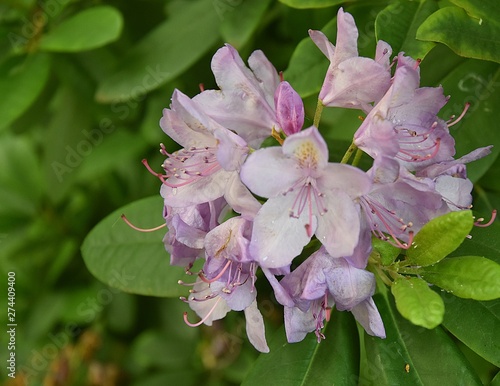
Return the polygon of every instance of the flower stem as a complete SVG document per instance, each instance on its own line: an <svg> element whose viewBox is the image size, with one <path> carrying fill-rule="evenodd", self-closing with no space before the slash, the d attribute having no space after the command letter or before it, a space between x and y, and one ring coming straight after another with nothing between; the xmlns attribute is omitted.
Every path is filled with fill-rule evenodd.
<svg viewBox="0 0 500 386"><path fill-rule="evenodd" d="M340 163L345 164L348 162L351 157L353 153L357 148L357 147L353 142L347 150L342 159Z"/></svg>
<svg viewBox="0 0 500 386"><path fill-rule="evenodd" d="M318 128L319 126L320 120L324 105L323 105L321 100L319 98L318 100L314 117L313 124L314 126Z"/></svg>
<svg viewBox="0 0 500 386"><path fill-rule="evenodd" d="M352 166L358 166L359 163L363 153L363 151L357 147L356 152L353 162L352 161Z"/></svg>

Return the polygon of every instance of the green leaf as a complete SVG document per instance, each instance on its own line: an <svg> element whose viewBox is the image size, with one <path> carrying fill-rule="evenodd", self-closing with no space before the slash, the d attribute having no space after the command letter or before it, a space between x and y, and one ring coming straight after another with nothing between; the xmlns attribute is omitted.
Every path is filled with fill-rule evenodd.
<svg viewBox="0 0 500 386"><path fill-rule="evenodd" d="M432 266L419 268L417 271L423 279L444 289L459 297L480 300L491 300L500 298L500 265L493 261L479 256L463 256L444 259L439 263Z"/></svg>
<svg viewBox="0 0 500 386"><path fill-rule="evenodd" d="M498 220L489 226L484 228L480 227L474 227L471 232L472 238L465 240L462 244L451 256L460 256L473 255L484 256L500 264L500 237L497 236L500 234L500 223Z"/></svg>
<svg viewBox="0 0 500 386"><path fill-rule="evenodd" d="M26 224L27 218L39 215L39 209L42 197L46 187L40 172L40 164L36 157L36 149L34 144L27 138L19 136L15 137L3 135L0 141L0 163L2 166L0 169L0 233L3 231L13 231L16 225ZM26 184L26 180L30 182L29 189Z"/></svg>
<svg viewBox="0 0 500 386"><path fill-rule="evenodd" d="M404 262L410 265L427 266L438 262L457 249L469 233L472 228L474 221L471 210L465 210L463 211L451 212L436 218L425 224L415 236L411 245L406 254L407 258Z"/></svg>
<svg viewBox="0 0 500 386"><path fill-rule="evenodd" d="M329 7L335 5L341 4L345 2L345 0L278 0L282 3L290 7L302 9L309 8L320 8Z"/></svg>
<svg viewBox="0 0 500 386"><path fill-rule="evenodd" d="M85 10L65 20L45 34L40 41L39 49L47 51L66 52L78 52L98 48L116 40L120 36L123 24L123 19L121 13L116 9L110 6L97 6Z"/></svg>
<svg viewBox="0 0 500 386"><path fill-rule="evenodd" d="M219 15L222 22L220 28L221 34L224 41L232 45L239 50L248 42L252 35L258 27L271 1L272 0L246 0L236 6L232 6L223 2L214 2L214 7L220 7Z"/></svg>
<svg viewBox="0 0 500 386"><path fill-rule="evenodd" d="M440 292L446 307L443 324L450 332L471 349L479 355L498 367L500 367L500 334L496 333L500 328L500 301L498 300L484 302L467 299L462 299L445 292Z"/></svg>
<svg viewBox="0 0 500 386"><path fill-rule="evenodd" d="M372 237L372 254L375 254L377 258L381 261L382 265L387 266L393 263L396 258L398 257L401 252L401 249L394 246L385 241L378 239L380 238Z"/></svg>
<svg viewBox="0 0 500 386"><path fill-rule="evenodd" d="M433 385L481 385L480 380L462 353L453 341L443 330L440 326L430 330L414 325L399 315L395 308L392 298L389 300L380 294L376 294L374 299L384 322L387 338L381 339L364 334L364 338L367 358L366 367L362 369L362 377L358 384L383 386L402 385L422 386Z"/></svg>
<svg viewBox="0 0 500 386"><path fill-rule="evenodd" d="M130 293L153 296L175 297L187 294L187 290L176 283L185 276L183 268L169 265L169 258L162 241L166 228L148 233L139 232L129 227L120 217L123 213L138 227L150 227L163 223L162 212L163 203L161 197L155 196L140 200L119 209L108 216L95 227L87 236L82 246L82 254L86 265L90 272L97 278L108 285Z"/></svg>
<svg viewBox="0 0 500 386"><path fill-rule="evenodd" d="M91 151L82 161L82 163L78 170L77 177L80 181L87 180L87 181L110 172L111 170L116 169L128 159L137 159L141 151L146 152L146 142L136 135L123 131L118 130L108 134L98 129L94 129L84 133L84 137L81 141L81 143L85 142L90 144Z"/></svg>
<svg viewBox="0 0 500 386"><path fill-rule="evenodd" d="M421 279L416 277L408 278L403 277L395 281L391 287L391 291L395 298L397 308L401 315L416 325L431 329L442 323L444 312L444 304L440 296L430 289L427 283Z"/></svg>
<svg viewBox="0 0 500 386"><path fill-rule="evenodd" d="M418 28L423 21L430 15L438 9L437 1L432 0L410 1L400 1L390 4L378 14L375 23L375 27L377 40L383 40L390 44L395 54L402 51L410 57L423 59L429 51L433 48L435 44L431 42L424 42L416 40L415 36Z"/></svg>
<svg viewBox="0 0 500 386"><path fill-rule="evenodd" d="M450 132L456 140L456 146L457 158L479 147L494 145L491 154L484 158L467 165L467 176L473 182L477 181L495 161L500 153L500 137L497 132L497 107L500 103L500 66L495 63L468 59L450 70L448 75L441 80L445 93L451 95L451 99L441 111L440 116L447 120L452 114L460 114L467 102L471 104L470 108L462 120L450 128Z"/></svg>
<svg viewBox="0 0 500 386"><path fill-rule="evenodd" d="M437 11L425 20L419 28L417 32L417 39L436 42L444 43L459 55L466 57L500 62L500 22L498 18L500 11L499 3L494 1L470 0L454 0L453 2L463 8L455 7L446 7Z"/></svg>
<svg viewBox="0 0 500 386"><path fill-rule="evenodd" d="M100 84L96 96L97 100L104 103L123 101L140 96L161 86L181 74L212 48L219 38L219 26L220 20L211 0L201 0L188 3L177 12L170 15L169 19L162 23L137 43L119 63L113 74Z"/></svg>
<svg viewBox="0 0 500 386"><path fill-rule="evenodd" d="M49 56L45 54L35 54L28 56L16 57L6 61L0 66L0 89L2 93L0 100L0 130L2 130L6 128L26 111L39 95L43 89L49 76L50 64Z"/></svg>
<svg viewBox="0 0 500 386"><path fill-rule="evenodd" d="M332 311L332 318L325 328L324 333L327 339L318 344L317 339L314 333L309 333L302 342L287 344L284 329L280 328L275 334L269 344L270 354L261 354L242 384L243 386L260 385L285 385L289 386L300 385L339 385L346 384L347 380L354 380L358 379L359 359L359 349L357 328L352 315L347 312Z"/></svg>

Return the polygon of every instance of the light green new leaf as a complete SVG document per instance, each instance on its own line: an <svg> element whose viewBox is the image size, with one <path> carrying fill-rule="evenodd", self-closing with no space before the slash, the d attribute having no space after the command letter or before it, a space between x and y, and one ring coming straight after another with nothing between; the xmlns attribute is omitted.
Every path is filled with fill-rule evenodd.
<svg viewBox="0 0 500 386"><path fill-rule="evenodd" d="M282 3L290 7L302 9L311 8L322 8L331 6L341 4L345 2L345 0L278 0Z"/></svg>
<svg viewBox="0 0 500 386"><path fill-rule="evenodd" d="M191 2L170 15L166 21L162 23L137 43L119 63L113 74L102 82L99 86L96 95L97 100L104 103L123 101L139 97L146 93L159 87L181 74L212 48L219 38L219 28L220 20L211 0L201 0Z"/></svg>
<svg viewBox="0 0 500 386"><path fill-rule="evenodd" d="M372 237L372 255L375 254L376 258L379 258L383 266L387 266L393 263L396 258L398 257L402 250L392 245L387 242L375 237Z"/></svg>
<svg viewBox="0 0 500 386"><path fill-rule="evenodd" d="M459 297L480 300L491 300L500 298L500 265L491 260L478 256L461 256L442 260L440 263L427 267L423 267L417 270L423 279L444 289Z"/></svg>
<svg viewBox="0 0 500 386"><path fill-rule="evenodd" d="M497 333L500 331L500 300L487 301L485 302L468 299L462 299L445 292L440 292L445 303L446 311L444 317L443 324L446 328L450 332L471 349L479 355L498 367L500 367L500 334Z"/></svg>
<svg viewBox="0 0 500 386"><path fill-rule="evenodd" d="M432 14L420 27L417 32L417 39L436 42L444 43L459 55L466 57L500 62L500 21L498 17L500 13L500 3L495 1L473 0L453 0L460 7L445 7Z"/></svg>
<svg viewBox="0 0 500 386"><path fill-rule="evenodd" d="M219 13L222 22L220 28L221 34L224 41L232 45L239 50L246 44L259 25L271 1L269 0L244 0L238 5L232 6L221 0L220 5L216 0L213 7L221 7Z"/></svg>
<svg viewBox="0 0 500 386"><path fill-rule="evenodd" d="M414 325L399 315L392 300L378 294L373 297L383 320L387 337L382 339L365 334L364 338L367 360L365 365L361 372L360 385L381 386L406 385L418 386L437 385L457 385L478 386L482 384L477 374L454 342L444 331L440 326L430 330L425 328Z"/></svg>
<svg viewBox="0 0 500 386"><path fill-rule="evenodd" d="M50 30L47 34L43 35L39 46L41 50L61 52L76 52L94 49L105 45L118 39L121 33L123 22L122 14L116 9L110 6L97 6L83 11L65 20Z"/></svg>
<svg viewBox="0 0 500 386"><path fill-rule="evenodd" d="M359 360L359 345L357 328L351 313L333 311L331 320L326 326L324 332L326 339L318 344L315 334L310 332L303 341L296 343L287 343L284 328L278 329L269 344L270 353L261 354L242 384L243 386L262 385L282 385L293 386L316 385L346 385L348 380L358 380Z"/></svg>
<svg viewBox="0 0 500 386"><path fill-rule="evenodd" d="M472 229L474 219L470 210L466 210L449 213L438 217L425 224L415 236L411 245L406 254L407 259L405 261L409 265L426 266L437 263L460 246L460 245Z"/></svg>
<svg viewBox="0 0 500 386"><path fill-rule="evenodd" d="M385 41L391 45L394 55L402 51L410 57L423 59L426 55L435 45L433 42L425 42L416 40L415 36L418 28L423 21L430 15L438 9L437 1L431 0L411 1L402 0L390 4L377 15L375 26L377 40L381 40Z"/></svg>
<svg viewBox="0 0 500 386"><path fill-rule="evenodd" d="M429 288L428 284L420 278L413 277L411 278L401 278L395 281L391 287L391 291L395 298L397 308L401 315L416 325L431 329L436 327L442 322L445 309L444 304L440 296Z"/></svg>
<svg viewBox="0 0 500 386"><path fill-rule="evenodd" d="M0 88L2 95L0 99L0 130L5 129L7 127L24 113L36 99L42 91L49 76L50 64L49 55L40 53L34 55L18 57L13 58L4 62L0 67Z"/></svg>
<svg viewBox="0 0 500 386"><path fill-rule="evenodd" d="M87 236L82 246L82 254L86 265L90 272L97 278L108 285L130 293L153 296L175 297L188 294L185 288L178 285L178 280L185 277L184 268L170 266L168 253L166 252L162 241L166 228L147 233L137 231L129 227L120 217L123 214L138 227L150 228L163 222L162 213L163 203L161 197L154 196L149 198L143 199L119 209L108 216L95 227Z"/></svg>

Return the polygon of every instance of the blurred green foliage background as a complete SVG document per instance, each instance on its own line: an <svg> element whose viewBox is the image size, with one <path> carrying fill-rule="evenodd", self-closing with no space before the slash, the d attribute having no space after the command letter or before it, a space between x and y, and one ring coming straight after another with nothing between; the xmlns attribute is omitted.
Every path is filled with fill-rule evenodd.
<svg viewBox="0 0 500 386"><path fill-rule="evenodd" d="M0 213L0 283L7 283L7 272L16 272L16 379L9 379L3 364L0 373L8 385L192 385L239 385L259 354L246 342L242 318L236 312L212 328L189 329L181 320L186 306L177 299L165 299L128 294L102 284L87 271L79 249L87 233L104 217L125 204L159 193L159 182L144 169L140 161L146 157L152 165L161 165L158 143L163 142L171 150L176 147L157 126L163 109L168 107L174 87L193 97L202 83L205 88L216 88L210 69L210 58L225 41L235 46L245 60L254 49L262 49L278 70L306 97L307 119L311 120L316 97L328 62L306 71L291 59L299 42L306 38L308 29L321 29L335 17L339 4L352 5L360 31L360 54L372 56L375 45L375 18L390 2L305 1L303 10L272 0L5 0L0 3ZM448 115L459 114L467 97L476 95L483 108L496 109L494 116L485 118L487 127L498 111L498 63L473 60L467 78ZM488 213L493 207L500 207L500 167L495 154L471 172L477 182L478 210ZM422 63L423 82L432 86L443 82L451 70L463 64L465 59L441 44L429 53L429 65ZM325 137L332 141L332 148L348 145L360 113L331 111L324 114ZM461 153L500 141L498 133L491 130L471 141L467 140L476 129L467 130ZM281 311L269 299L270 309L265 319L271 332L281 324ZM1 303L0 323L8 324L6 307ZM159 225L160 214L151 216L151 226ZM307 8L307 5L330 5L325 8ZM416 3L432 3L432 11L438 8L438 1ZM116 281L131 280L118 274ZM457 85L450 81L448 92ZM140 256L147 265L148 256Z"/></svg>

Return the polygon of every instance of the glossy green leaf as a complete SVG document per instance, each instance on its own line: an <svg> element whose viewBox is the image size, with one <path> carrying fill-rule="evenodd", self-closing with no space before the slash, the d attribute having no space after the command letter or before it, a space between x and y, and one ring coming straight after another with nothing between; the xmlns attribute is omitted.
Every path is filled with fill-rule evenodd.
<svg viewBox="0 0 500 386"><path fill-rule="evenodd" d="M375 258L380 259L382 265L387 266L393 263L396 258L398 257L402 250L392 245L385 241L378 239L380 238L372 237L372 255L375 254Z"/></svg>
<svg viewBox="0 0 500 386"><path fill-rule="evenodd" d="M500 265L493 261L479 256L464 256L445 259L437 264L427 267L423 267L417 270L423 279L444 289L459 297L480 300L491 300L500 298Z"/></svg>
<svg viewBox="0 0 500 386"><path fill-rule="evenodd" d="M47 51L66 52L78 52L98 48L116 40L120 36L123 24L123 19L121 13L116 9L110 6L96 6L80 12L57 25L46 34L43 35L39 45L40 49Z"/></svg>
<svg viewBox="0 0 500 386"><path fill-rule="evenodd" d="M445 303L446 311L444 317L443 324L450 332L471 349L479 355L500 368L500 334L496 333L500 330L500 300L487 301L485 302L459 298L451 294L444 292L440 292Z"/></svg>
<svg viewBox="0 0 500 386"><path fill-rule="evenodd" d="M397 308L401 315L416 325L431 329L442 323L444 312L444 304L440 296L429 288L428 284L423 280L417 277L407 278L403 277L395 281L391 287L391 291L395 298Z"/></svg>
<svg viewBox="0 0 500 386"><path fill-rule="evenodd" d="M270 353L260 355L254 366L243 382L243 386L260 385L285 385L289 386L302 385L344 385L348 380L354 382L358 379L359 361L359 347L357 327L351 314L346 312L333 311L331 320L325 328L324 332L326 339L318 344L317 339L314 333L309 333L301 343L287 343L283 327L277 331L270 342Z"/></svg>
<svg viewBox="0 0 500 386"><path fill-rule="evenodd" d="M108 285L130 293L153 296L175 297L188 294L186 288L177 284L178 280L185 277L184 268L169 266L169 255L165 250L162 240L167 228L148 233L139 232L129 227L120 217L123 214L138 227L149 228L163 223L162 212L163 203L161 197L154 196L149 198L143 199L119 209L108 216L95 227L87 236L82 246L82 254L86 265L90 272L97 278Z"/></svg>
<svg viewBox="0 0 500 386"><path fill-rule="evenodd" d="M437 1L431 0L411 1L402 0L390 4L377 15L375 26L377 40L381 40L385 41L391 45L394 55L402 51L410 57L423 59L426 55L435 45L433 42L426 42L420 41L415 38L416 32L421 23L430 15L438 9Z"/></svg>
<svg viewBox="0 0 500 386"><path fill-rule="evenodd" d="M234 6L223 1L218 2L214 1L214 6L218 11L221 21L220 31L224 41L234 46L238 50L242 48L249 40L258 27L265 13L272 0L242 0L239 4Z"/></svg>
<svg viewBox="0 0 500 386"><path fill-rule="evenodd" d="M408 265L427 266L438 262L459 247L472 228L474 220L470 210L452 212L438 217L425 224L415 236L411 245L406 253Z"/></svg>
<svg viewBox="0 0 500 386"><path fill-rule="evenodd" d="M38 97L46 84L49 75L50 65L49 55L43 54L35 54L27 56L16 57L6 61L0 65L0 89L2 93L0 100L0 130L7 128L11 123L22 115Z"/></svg>
<svg viewBox="0 0 500 386"><path fill-rule="evenodd" d="M500 386L500 370L496 375L491 382L489 386Z"/></svg>
<svg viewBox="0 0 500 386"><path fill-rule="evenodd" d="M497 236L500 234L500 223L497 219L494 223L487 227L474 227L471 232L471 239L465 240L462 244L451 256L457 256L476 255L483 256L500 264L500 237Z"/></svg>
<svg viewBox="0 0 500 386"><path fill-rule="evenodd" d="M482 159L473 162L467 165L467 174L469 179L475 183L488 169L493 164L500 153L500 137L496 130L498 118L496 109L500 102L500 66L495 63L468 59L454 68L450 69L449 74L441 80L445 93L451 96L450 100L438 114L446 120L453 114L460 114L467 102L472 104L463 119L449 129L456 141L456 155L459 157L477 148L492 145L492 153Z"/></svg>
<svg viewBox="0 0 500 386"><path fill-rule="evenodd" d="M454 0L453 2L461 7L446 7L439 10L430 16L420 27L417 32L417 39L443 43L447 45L459 55L466 57L500 62L500 22L498 18L500 14L500 4L495 1L469 0Z"/></svg>
<svg viewBox="0 0 500 386"><path fill-rule="evenodd" d="M281 2L290 7L302 9L309 8L322 8L331 6L341 4L345 2L345 0L278 0Z"/></svg>
<svg viewBox="0 0 500 386"><path fill-rule="evenodd" d="M431 330L414 325L398 314L391 297L390 301L381 294L373 296L382 317L387 335L386 339L381 339L365 334L364 338L366 350L367 360L359 384L378 386L407 385L417 386L438 385L481 385L480 380L462 353L450 337L439 326Z"/></svg>
<svg viewBox="0 0 500 386"><path fill-rule="evenodd" d="M159 87L182 73L213 47L219 37L219 28L220 20L211 0L198 0L186 4L137 43L119 63L113 74L101 83L97 91L96 98L101 102L105 103L128 100L132 98L139 98L146 93Z"/></svg>

